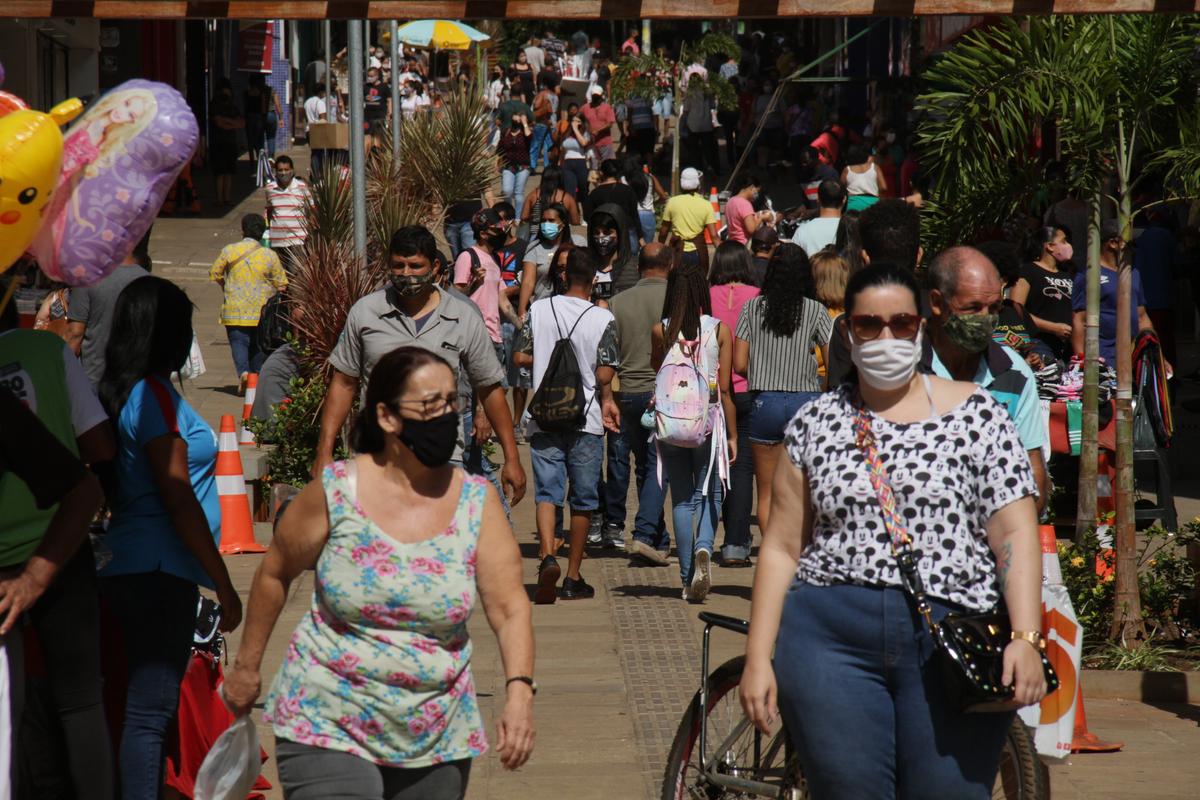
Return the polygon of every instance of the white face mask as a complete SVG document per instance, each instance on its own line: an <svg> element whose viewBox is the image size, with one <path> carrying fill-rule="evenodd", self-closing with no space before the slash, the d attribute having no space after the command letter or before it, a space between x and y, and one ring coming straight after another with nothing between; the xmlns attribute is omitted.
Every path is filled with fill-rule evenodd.
<svg viewBox="0 0 1200 800"><path fill-rule="evenodd" d="M912 379L921 356L923 328L914 341L892 338L880 338L860 343L851 336L851 357L861 380L874 388L885 391L895 390L906 384Z"/></svg>

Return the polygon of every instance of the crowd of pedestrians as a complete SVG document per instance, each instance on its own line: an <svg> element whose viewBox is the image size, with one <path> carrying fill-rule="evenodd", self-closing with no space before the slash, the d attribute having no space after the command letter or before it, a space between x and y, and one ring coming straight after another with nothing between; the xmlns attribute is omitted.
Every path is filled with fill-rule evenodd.
<svg viewBox="0 0 1200 800"><path fill-rule="evenodd" d="M682 118L672 117L669 95L609 104L612 65L596 40L544 33L491 73L495 185L446 207L440 235L419 224L398 228L388 241L386 283L354 302L331 354L310 481L282 515L250 593L245 629L223 693L234 713L248 713L263 692L262 657L294 580L315 568L313 604L296 627L264 702L287 797L462 798L474 759L488 748L473 681L468 623L477 594L500 645L506 693L494 743L506 768L520 767L533 751L534 633L510 511L528 492L521 448L531 463L537 539L536 605L595 598L582 570L589 547L622 552L650 568L677 568L682 601L702 604L728 569L757 567L742 703L762 730L782 711L814 796L973 796L990 788L1010 715L964 715L924 691L919 619L908 610L887 542L911 533L927 557L919 567L936 616L1006 604L1017 637L1004 657L1019 700L1035 703L1045 690L1037 654L1039 558L1035 524L1052 490L1035 369L1068 361L1083 349L1084 277L1067 201L1008 241L965 243L927 257L920 245L921 183L915 154L888 108L854 123L800 92L766 103L795 62L789 46L748 36L742 57L688 66L736 81L740 114L689 91ZM171 381L196 346L191 303L180 287L150 273L142 246L104 280L64 296L62 337L0 323L0 498L0 633L11 663L22 660L22 613L39 637L76 797L158 798L202 586L216 594L225 632L240 626L243 606L221 556L216 435ZM296 353L261 339L305 253L310 189L288 155L277 155L260 213L241 219L241 239L222 248L211 269L239 383ZM1110 219L1101 226L1101 357L1114 361L1118 315L1129 313L1134 333L1171 325L1158 258L1172 249L1168 221L1150 217L1130 309L1118 309L1115 272L1127 245ZM417 113L429 83L471 79L407 55L402 70L377 49L366 78L368 122L388 117L392 80L403 85L404 114ZM119 696L120 736L109 736L102 695L100 598L119 627L129 674ZM271 129L273 95L256 81L240 111L224 85L213 130ZM719 219L705 185L760 120L759 170L737 176ZM344 115L340 58L314 76L305 112L312 123ZM678 193L669 196L653 172L673 118L688 129ZM796 207L777 211L767 194L780 163L797 182ZM562 80L588 81L585 102L560 105ZM84 533L103 500L108 510L95 549ZM18 726L25 678L14 667L9 687ZM636 57L643 45L631 31L617 57ZM354 456L334 459L347 427ZM885 660L879 638L899 645ZM499 449L499 473L485 451Z"/></svg>

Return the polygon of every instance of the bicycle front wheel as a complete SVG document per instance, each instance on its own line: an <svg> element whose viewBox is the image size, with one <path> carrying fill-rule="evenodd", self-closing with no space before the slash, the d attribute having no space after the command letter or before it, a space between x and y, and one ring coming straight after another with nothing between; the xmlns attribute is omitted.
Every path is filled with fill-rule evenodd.
<svg viewBox="0 0 1200 800"><path fill-rule="evenodd" d="M1042 800L1049 797L1048 770L1038 757L1032 734L1020 717L1016 716L1006 738L992 795L993 800Z"/></svg>
<svg viewBox="0 0 1200 800"><path fill-rule="evenodd" d="M779 722L769 736L744 723L738 690L745 663L744 655L723 663L707 679L707 725L704 763L709 774L732 776L771 785L774 789L773 796L805 798L796 756ZM662 789L662 800L727 800L754 796L753 792L723 787L710 780L700 767L701 693L697 692L682 719L671 748Z"/></svg>

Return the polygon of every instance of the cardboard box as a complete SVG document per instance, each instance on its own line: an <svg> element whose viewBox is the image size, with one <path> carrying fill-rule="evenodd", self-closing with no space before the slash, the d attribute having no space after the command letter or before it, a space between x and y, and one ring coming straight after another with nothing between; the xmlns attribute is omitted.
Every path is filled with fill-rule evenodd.
<svg viewBox="0 0 1200 800"><path fill-rule="evenodd" d="M309 125L309 144L311 149L329 149L344 150L349 148L349 128L348 123L325 122L316 122Z"/></svg>

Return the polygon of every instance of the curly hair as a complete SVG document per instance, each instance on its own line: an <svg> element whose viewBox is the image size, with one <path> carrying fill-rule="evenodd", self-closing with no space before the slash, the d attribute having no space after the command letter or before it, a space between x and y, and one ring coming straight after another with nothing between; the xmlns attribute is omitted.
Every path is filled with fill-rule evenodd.
<svg viewBox="0 0 1200 800"><path fill-rule="evenodd" d="M781 337L791 336L798 327L803 316L804 298L811 298L813 294L813 280L809 260L803 249L794 243L786 242L780 245L768 264L762 288L764 310L762 327Z"/></svg>

